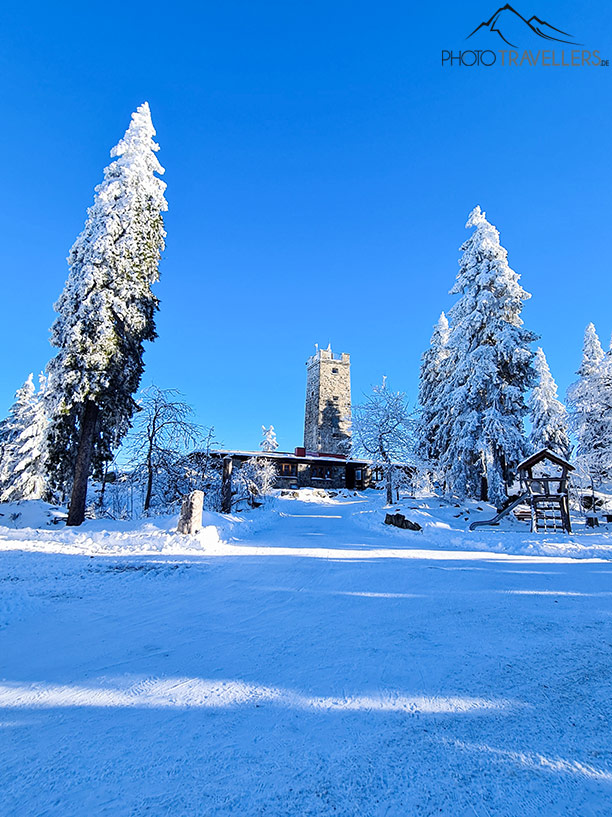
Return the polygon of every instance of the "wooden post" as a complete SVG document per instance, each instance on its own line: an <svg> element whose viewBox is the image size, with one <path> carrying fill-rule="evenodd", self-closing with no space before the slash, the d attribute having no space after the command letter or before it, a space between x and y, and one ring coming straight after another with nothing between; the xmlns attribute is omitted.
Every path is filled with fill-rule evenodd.
<svg viewBox="0 0 612 817"><path fill-rule="evenodd" d="M569 498L568 491L567 487L565 487L563 496L561 501L562 509L562 516L564 529L566 533L572 533L570 512L569 509Z"/></svg>
<svg viewBox="0 0 612 817"><path fill-rule="evenodd" d="M221 494L221 511L224 513L231 513L232 501L232 476L233 462L231 456L226 456L223 460L223 470Z"/></svg>
<svg viewBox="0 0 612 817"><path fill-rule="evenodd" d="M197 533L202 527L202 520L204 493L198 489L188 494L183 501L178 522L177 531L179 533L188 535Z"/></svg>

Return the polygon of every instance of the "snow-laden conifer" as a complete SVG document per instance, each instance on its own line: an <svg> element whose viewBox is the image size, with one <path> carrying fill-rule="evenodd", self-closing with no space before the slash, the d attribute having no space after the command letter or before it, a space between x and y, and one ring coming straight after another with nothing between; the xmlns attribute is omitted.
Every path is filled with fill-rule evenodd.
<svg viewBox="0 0 612 817"><path fill-rule="evenodd" d="M506 487L526 449L523 422L527 410L524 397L534 380L530 343L538 337L524 328L520 315L524 303L530 296L519 284L519 276L508 264L506 250L500 245L498 230L487 221L478 205L469 215L466 228L475 227L474 232L461 247L460 270L451 293L461 296L449 312L451 330L448 345L449 354L444 389L438 405L443 436L441 447L445 449L440 460L447 486L458 495L487 499L499 506L506 501Z"/></svg>
<svg viewBox="0 0 612 817"><path fill-rule="evenodd" d="M430 346L422 357L419 381L419 418L417 426L417 451L420 457L428 464L435 467L442 452L441 447L439 415L439 402L444 383L445 374L444 367L448 357L448 342L450 331L448 320L444 312L442 312L431 337Z"/></svg>
<svg viewBox="0 0 612 817"><path fill-rule="evenodd" d="M582 377L592 374L596 371L603 360L604 356L604 352L595 327L592 322L587 325L584 336L582 360L579 368L576 373Z"/></svg>
<svg viewBox="0 0 612 817"><path fill-rule="evenodd" d="M594 326L591 322L585 330L582 361L577 373L580 378L568 388L571 426L577 440L576 455L576 465L579 473L588 478L592 485L598 486L605 482L612 480L612 352L604 353Z"/></svg>
<svg viewBox="0 0 612 817"><path fill-rule="evenodd" d="M40 389L36 395L32 373L16 394L16 398L6 422L7 438L2 450L2 456L0 462L0 501L5 502L43 498L46 494L45 466L46 462L46 436L47 420L45 414L43 398L45 385L44 375L40 375Z"/></svg>
<svg viewBox="0 0 612 817"><path fill-rule="evenodd" d="M552 376L543 350L538 348L535 355L534 363L537 379L529 400L529 410L532 427L529 439L529 444L532 452L546 448L565 459L569 458L571 447L568 431L568 414L566 408L557 398L557 386Z"/></svg>
<svg viewBox="0 0 612 817"><path fill-rule="evenodd" d="M14 444L23 430L23 417L27 416L29 407L35 395L35 388L33 380L33 373L30 373L21 387L16 391L13 403L6 418L2 422L1 426L2 440L2 446L0 460L0 489L3 489L14 462L13 455Z"/></svg>
<svg viewBox="0 0 612 817"><path fill-rule="evenodd" d="M83 230L75 242L68 258L70 273L64 290L55 307L58 317L52 328L51 343L60 350L49 365L49 469L53 486L61 492L72 491L68 524L80 524L84 516L87 482L91 466L99 473L128 429L136 405L134 399L143 371L143 342L156 338L154 315L159 302L150 287L159 279L158 266L165 238L162 213L168 208L164 197L165 184L156 176L164 172L155 155L158 150L148 104L144 102L133 115L128 130L110 155L115 159L104 171L104 180L98 187Z"/></svg>
<svg viewBox="0 0 612 817"><path fill-rule="evenodd" d="M275 452L278 448L278 444L275 431L274 426L267 427L262 424L262 430L263 438L260 443L260 447L263 452Z"/></svg>

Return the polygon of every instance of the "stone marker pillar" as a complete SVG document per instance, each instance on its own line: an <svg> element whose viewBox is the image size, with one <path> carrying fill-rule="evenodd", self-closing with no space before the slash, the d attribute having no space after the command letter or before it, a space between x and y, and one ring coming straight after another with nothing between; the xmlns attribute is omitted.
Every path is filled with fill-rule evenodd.
<svg viewBox="0 0 612 817"><path fill-rule="evenodd" d="M200 490L195 490L186 496L182 503L177 529L177 532L183 534L194 534L198 532L202 529L202 520L204 493Z"/></svg>
<svg viewBox="0 0 612 817"><path fill-rule="evenodd" d="M221 511L224 513L231 513L232 499L232 478L233 462L231 456L226 456L223 460L223 470L221 494Z"/></svg>

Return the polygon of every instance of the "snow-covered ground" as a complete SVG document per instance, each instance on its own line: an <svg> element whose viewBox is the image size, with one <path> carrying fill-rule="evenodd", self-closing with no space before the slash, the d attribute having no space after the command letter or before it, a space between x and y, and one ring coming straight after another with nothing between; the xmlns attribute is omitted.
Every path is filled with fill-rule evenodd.
<svg viewBox="0 0 612 817"><path fill-rule="evenodd" d="M611 815L612 794L612 531L587 532L578 524L574 535L535 536L521 523L466 533L467 522L488 515L485 505L453 506L432 498L396 506L425 528L420 533L386 527L380 494L323 497L304 491L299 499L278 498L266 509L225 518L210 514L199 537L174 535L172 518L133 524L93 520L77 530L65 529L56 512L39 503L0 507L0 536L0 814L18 817L272 815L345 815L349 817L580 815Z"/></svg>

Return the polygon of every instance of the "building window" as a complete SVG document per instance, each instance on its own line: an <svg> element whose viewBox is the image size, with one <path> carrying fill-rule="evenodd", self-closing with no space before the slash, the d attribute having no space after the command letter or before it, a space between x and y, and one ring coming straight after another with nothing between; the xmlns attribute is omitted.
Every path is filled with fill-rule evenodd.
<svg viewBox="0 0 612 817"><path fill-rule="evenodd" d="M331 467L321 466L312 466L311 474L313 480L331 480Z"/></svg>
<svg viewBox="0 0 612 817"><path fill-rule="evenodd" d="M297 477L297 464L293 463L281 463L279 467L279 475L282 477Z"/></svg>
<svg viewBox="0 0 612 817"><path fill-rule="evenodd" d="M337 374L338 372L338 368L334 368L336 367L332 368L332 372L333 374Z"/></svg>

